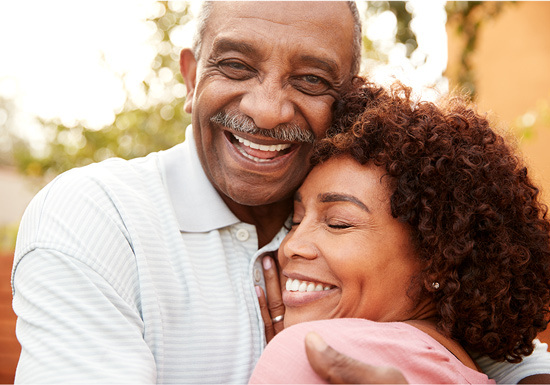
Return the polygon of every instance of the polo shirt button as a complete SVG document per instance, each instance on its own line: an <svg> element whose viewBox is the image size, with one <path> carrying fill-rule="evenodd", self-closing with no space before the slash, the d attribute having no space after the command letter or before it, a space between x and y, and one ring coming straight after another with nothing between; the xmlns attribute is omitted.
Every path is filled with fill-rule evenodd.
<svg viewBox="0 0 550 385"><path fill-rule="evenodd" d="M239 241L243 242L249 239L249 232L245 229L240 228L236 233L236 236Z"/></svg>
<svg viewBox="0 0 550 385"><path fill-rule="evenodd" d="M260 283L261 279L261 274L260 269L256 268L254 270L254 279L256 283Z"/></svg>

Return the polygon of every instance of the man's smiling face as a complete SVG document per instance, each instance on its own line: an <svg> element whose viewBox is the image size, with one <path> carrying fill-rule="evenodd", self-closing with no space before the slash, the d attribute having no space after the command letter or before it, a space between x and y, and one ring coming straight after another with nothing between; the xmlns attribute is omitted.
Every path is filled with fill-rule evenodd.
<svg viewBox="0 0 550 385"><path fill-rule="evenodd" d="M197 66L196 83L188 96L186 109L193 114L193 130L201 163L209 179L221 194L240 205L255 206L277 202L289 197L302 181L309 169L309 159L313 139L324 135L331 122L333 105L343 87L350 81L353 51L353 19L347 2L215 2L204 34Z"/></svg>

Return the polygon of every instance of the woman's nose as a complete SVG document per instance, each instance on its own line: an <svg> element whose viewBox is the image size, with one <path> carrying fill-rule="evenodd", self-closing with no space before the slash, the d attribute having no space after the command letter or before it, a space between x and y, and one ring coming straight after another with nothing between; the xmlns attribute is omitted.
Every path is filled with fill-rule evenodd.
<svg viewBox="0 0 550 385"><path fill-rule="evenodd" d="M284 255L288 258L297 258L314 259L319 256L319 250L314 239L314 234L313 230L308 230L301 224L295 227L286 237L282 244L284 244L282 248Z"/></svg>

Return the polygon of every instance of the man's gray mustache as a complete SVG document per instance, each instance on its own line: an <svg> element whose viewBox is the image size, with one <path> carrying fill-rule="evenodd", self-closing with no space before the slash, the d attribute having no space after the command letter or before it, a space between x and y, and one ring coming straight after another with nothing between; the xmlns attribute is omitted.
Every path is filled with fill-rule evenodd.
<svg viewBox="0 0 550 385"><path fill-rule="evenodd" d="M252 119L239 113L221 111L210 119L211 122L222 125L236 132L238 132L262 136L286 142L290 142L313 143L315 140L315 136L312 131L302 129L299 125L292 123L283 123L278 125L272 129L263 129L256 126Z"/></svg>

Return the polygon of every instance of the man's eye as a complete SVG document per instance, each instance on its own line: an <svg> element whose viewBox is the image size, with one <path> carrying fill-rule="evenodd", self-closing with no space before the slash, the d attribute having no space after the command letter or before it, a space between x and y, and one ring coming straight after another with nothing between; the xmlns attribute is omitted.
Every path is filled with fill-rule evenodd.
<svg viewBox="0 0 550 385"><path fill-rule="evenodd" d="M239 62L238 62L228 61L230 62L226 62L220 63L225 67L237 70L246 70L247 68L245 65Z"/></svg>
<svg viewBox="0 0 550 385"><path fill-rule="evenodd" d="M245 64L239 61L227 60L228 61L223 61L218 64L221 71L228 77L232 79L239 80L244 80L249 78L252 76L253 70Z"/></svg>
<svg viewBox="0 0 550 385"><path fill-rule="evenodd" d="M312 75L306 75L303 79L312 84L319 84L323 82L323 79L319 77Z"/></svg>
<svg viewBox="0 0 550 385"><path fill-rule="evenodd" d="M303 75L295 78L293 82L295 88L307 94L314 95L322 94L323 93L330 89L330 84L326 80L321 77L313 75Z"/></svg>

